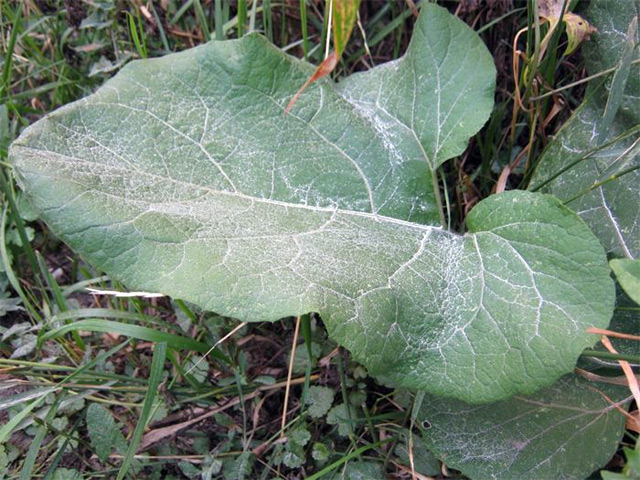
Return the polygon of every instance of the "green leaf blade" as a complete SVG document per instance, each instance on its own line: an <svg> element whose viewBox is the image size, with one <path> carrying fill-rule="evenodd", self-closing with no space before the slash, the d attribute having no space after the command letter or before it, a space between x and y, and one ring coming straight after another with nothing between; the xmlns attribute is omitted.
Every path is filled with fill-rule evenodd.
<svg viewBox="0 0 640 480"><path fill-rule="evenodd" d="M145 396L141 412L122 463L117 476L117 480L122 480L129 473L129 469L142 439L146 426L151 419L153 406L158 393L158 389L162 379L162 375L167 352L167 344L163 342L154 344L153 354L148 383L148 387Z"/></svg>
<svg viewBox="0 0 640 480"><path fill-rule="evenodd" d="M431 4L424 6L406 55L400 59L377 67L365 72L352 75L340 83L341 91L361 112L383 128L396 144L403 141L417 143L417 155L434 171L447 160L462 153L466 149L469 137L475 134L485 123L493 109L496 72L492 57L484 45L470 28L450 15L444 8ZM411 139L402 140L407 134Z"/></svg>
<svg viewBox="0 0 640 480"><path fill-rule="evenodd" d="M67 333L80 330L98 332L110 333L153 342L164 342L173 348L179 348L196 351L203 353L209 353L216 358L228 361L225 355L218 351L213 351L209 352L210 348L205 344L184 336L172 334L146 327L107 320L100 318L91 318L87 319L79 320L50 331L43 336L43 340L56 338Z"/></svg>
<svg viewBox="0 0 640 480"><path fill-rule="evenodd" d="M116 447L120 453L126 451L126 442L112 415L106 407L96 403L92 403L87 410L86 416L87 428L91 443L97 456L104 462Z"/></svg>
<svg viewBox="0 0 640 480"><path fill-rule="evenodd" d="M471 478L536 480L543 478L584 479L595 470L606 464L616 450L623 432L626 418L601 395L600 390L622 406L629 392L624 387L601 384L594 385L573 375L563 378L555 384L529 397L517 396L505 401L480 406L470 405L461 402L431 397L424 400L421 412L422 419L428 427L423 433L428 446L451 467L460 470Z"/></svg>

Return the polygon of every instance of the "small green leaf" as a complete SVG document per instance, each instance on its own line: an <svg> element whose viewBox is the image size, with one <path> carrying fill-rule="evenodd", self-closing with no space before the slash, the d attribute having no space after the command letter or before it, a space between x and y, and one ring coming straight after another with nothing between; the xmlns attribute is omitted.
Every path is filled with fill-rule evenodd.
<svg viewBox="0 0 640 480"><path fill-rule="evenodd" d="M311 438L310 432L305 428L298 427L294 429L289 435L289 442L296 445L300 447L304 447L308 443Z"/></svg>
<svg viewBox="0 0 640 480"><path fill-rule="evenodd" d="M200 479L201 469L197 466L192 463L185 461L179 461L178 466L183 475L184 475L189 479Z"/></svg>
<svg viewBox="0 0 640 480"><path fill-rule="evenodd" d="M225 459L223 462L223 475L226 480L242 480L250 478L250 477L255 459L254 455L249 451L247 451L242 453L237 457L233 459Z"/></svg>
<svg viewBox="0 0 640 480"><path fill-rule="evenodd" d="M288 450L283 453L282 460L283 464L289 468L298 468L304 465L305 461L304 457L298 454L298 452Z"/></svg>
<svg viewBox="0 0 640 480"><path fill-rule="evenodd" d="M315 461L319 464L323 464L327 462L330 456L330 452L327 446L320 442L316 442L313 446L312 452L312 456Z"/></svg>
<svg viewBox="0 0 640 480"><path fill-rule="evenodd" d="M205 467L203 468L201 480L211 480L214 476L219 474L222 470L223 466L223 462L221 460L209 457L205 462Z"/></svg>
<svg viewBox="0 0 640 480"><path fill-rule="evenodd" d="M448 466L459 470L471 478L479 478L532 480L557 478L582 480L595 470L606 464L616 450L624 429L626 418L602 396L599 390L618 403L629 396L629 389L605 384L593 384L575 376L567 376L555 384L529 397L519 396L501 402L479 406L473 406L457 401L428 397L424 400L421 413L425 428L424 433L427 444L434 453L445 461Z"/></svg>
<svg viewBox="0 0 640 480"><path fill-rule="evenodd" d="M21 336L28 332L36 331L34 330L41 328L40 326L36 327L29 322L16 322L4 331L0 337L0 341L5 341L13 336ZM9 300L14 300L12 299L6 299Z"/></svg>
<svg viewBox="0 0 640 480"><path fill-rule="evenodd" d="M11 345L13 349L10 359L15 359L24 357L32 353L36 349L37 343L37 336L32 334L25 334L15 338L11 341Z"/></svg>
<svg viewBox="0 0 640 480"><path fill-rule="evenodd" d="M293 365L293 373L298 374L304 374L308 367L312 368L315 367L317 360L321 353L321 346L315 342L311 342L310 348L300 348L296 349ZM309 356L309 350L311 350L311 359Z"/></svg>
<svg viewBox="0 0 640 480"><path fill-rule="evenodd" d="M333 463L316 472L308 477L308 480L318 480L335 471L339 468L345 468L341 467L355 458L360 458L361 455L371 449L376 448L385 443L395 440L397 437L389 437L383 440L365 445L344 455ZM369 479L374 480L378 478L382 478L375 475ZM349 471L345 469L345 471Z"/></svg>
<svg viewBox="0 0 640 480"><path fill-rule="evenodd" d="M352 430L350 422L355 420L355 411L351 410L352 417L349 420L349 411L344 403L340 403L329 410L326 421L329 425L338 425L338 434L346 438Z"/></svg>
<svg viewBox="0 0 640 480"><path fill-rule="evenodd" d="M251 380L255 383L261 384L264 385L273 385L276 383L276 379L274 377L267 375L260 375Z"/></svg>
<svg viewBox="0 0 640 480"><path fill-rule="evenodd" d="M207 378L209 371L209 363L202 357L198 355L193 355L186 363L184 367L185 371L188 371L190 375L194 378L197 383L203 383Z"/></svg>
<svg viewBox="0 0 640 480"><path fill-rule="evenodd" d="M304 448L311 438L311 434L307 429L302 426L293 429L288 435L289 439L286 445L286 451L282 456L282 461L288 468L297 468L305 464L306 453Z"/></svg>
<svg viewBox="0 0 640 480"><path fill-rule="evenodd" d="M305 462L306 455L304 447L305 447L311 438L311 434L305 427L296 427L288 434L288 441L286 445L286 451L283 455L282 460L285 465L290 468L300 468Z"/></svg>
<svg viewBox="0 0 640 480"><path fill-rule="evenodd" d="M38 212L35 211L25 195L21 192L18 192L16 204L21 218L26 221L34 221L39 217ZM31 228L31 232L27 232L29 240L33 240L35 232Z"/></svg>
<svg viewBox="0 0 640 480"><path fill-rule="evenodd" d="M633 260L631 259L611 259L610 265L616 276L616 278L622 288L629 297L637 303L640 304L640 259Z"/></svg>
<svg viewBox="0 0 640 480"><path fill-rule="evenodd" d="M601 471L600 474L603 480L633 480L640 478L640 451L636 446L636 450L632 450L626 447L623 447L623 451L626 458L626 463L623 469L622 473L617 473L605 471Z"/></svg>
<svg viewBox="0 0 640 480"><path fill-rule="evenodd" d="M327 414L332 405L335 394L335 392L332 388L323 386L311 386L308 391L308 394L306 398L306 402L309 406L307 413L313 418L320 418Z"/></svg>
<svg viewBox="0 0 640 480"><path fill-rule="evenodd" d="M126 451L126 442L112 415L108 409L101 405L96 403L92 403L87 410L86 416L87 428L92 447L100 460L104 462L109 456L115 450L121 453Z"/></svg>

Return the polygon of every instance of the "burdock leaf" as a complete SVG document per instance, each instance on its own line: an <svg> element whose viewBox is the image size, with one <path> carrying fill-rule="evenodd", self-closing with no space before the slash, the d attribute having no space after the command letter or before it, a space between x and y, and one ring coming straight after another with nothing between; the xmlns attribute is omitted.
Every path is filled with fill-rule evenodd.
<svg viewBox="0 0 640 480"><path fill-rule="evenodd" d="M423 400L421 416L427 428L424 432L426 443L448 466L460 470L472 479L511 479L532 480L557 478L582 480L595 470L605 465L616 450L624 429L626 417L616 409L626 407L625 400L630 394L627 388L605 384L592 384L574 375L563 378L555 384L531 396L517 396L504 401L480 406L466 404L453 400L428 397ZM607 397L618 403L610 404Z"/></svg>

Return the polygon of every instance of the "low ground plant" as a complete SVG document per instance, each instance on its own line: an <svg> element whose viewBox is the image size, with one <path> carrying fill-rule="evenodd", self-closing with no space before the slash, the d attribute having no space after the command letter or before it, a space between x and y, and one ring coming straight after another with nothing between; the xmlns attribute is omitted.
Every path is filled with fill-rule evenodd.
<svg viewBox="0 0 640 480"><path fill-rule="evenodd" d="M477 29L464 22L462 5L425 3L403 9L362 7L370 24L337 0L321 16L317 4L301 2L302 38L289 46L322 63L320 69L274 45L275 18L281 19L281 40L287 28L286 5L256 2L185 3L168 22L169 6L139 5L123 14L133 51L90 64L94 76L117 74L77 101L74 81L32 86L34 92L45 91L50 105L67 104L35 122L18 103L24 90L11 74L18 44L29 46L31 25L20 23L26 7L3 7L10 19L4 83L6 131L2 180L5 200L1 225L5 314L22 320L7 323L2 338L10 392L1 402L7 422L0 428L1 460L10 472L58 477L183 475L189 478L417 478L442 475L475 478L586 478L616 456L626 431L625 466L602 476L632 478L637 461L638 414L630 407L640 394L634 368L637 363L640 198L637 24L638 4L592 0L588 6L564 2L528 2L520 9L512 7ZM514 33L508 69L478 34L517 16L523 24ZM403 22L411 23L406 52L395 48L390 62L376 64L370 47ZM198 46L170 54L169 33L191 7ZM50 234L73 263L68 285L33 244L46 245ZM558 76L571 69L574 52L587 36L584 77L558 88ZM74 28L109 29L111 10L98 6ZM560 92L586 83L588 87L565 116ZM339 22L346 22L364 51L349 51ZM287 357L261 369L283 353L278 335L294 335ZM275 347L273 354L251 350L252 339ZM153 56L149 39L156 32L164 52ZM307 7L316 21L317 38L307 32ZM87 286L98 296L95 305L83 304ZM33 439L26 453L18 444L22 435ZM75 447L93 455L68 458ZM505 71L510 73L509 95L501 82ZM20 262L33 276L19 279ZM348 72L359 57L367 67ZM91 340L101 332L106 346ZM71 89L61 102L55 92ZM335 51L327 49L333 31Z"/></svg>

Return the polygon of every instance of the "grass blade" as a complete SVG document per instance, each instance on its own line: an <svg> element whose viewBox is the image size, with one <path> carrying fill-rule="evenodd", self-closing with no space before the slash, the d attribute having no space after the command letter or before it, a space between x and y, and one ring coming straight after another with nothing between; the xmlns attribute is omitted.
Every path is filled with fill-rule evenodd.
<svg viewBox="0 0 640 480"><path fill-rule="evenodd" d="M223 26L224 22L222 8L222 0L215 0L215 32L216 40L220 41L224 39L224 35Z"/></svg>
<svg viewBox="0 0 640 480"><path fill-rule="evenodd" d="M246 0L238 0L238 5L237 18L238 24L237 35L239 39L244 35L245 31L245 25L247 17L247 7ZM255 2L252 11L255 11L256 3Z"/></svg>
<svg viewBox="0 0 640 480"><path fill-rule="evenodd" d="M158 14L155 7L154 8L153 2L149 2L150 11L153 15L160 37L161 41L166 52L168 53L171 51L166 34L163 23Z"/></svg>
<svg viewBox="0 0 640 480"><path fill-rule="evenodd" d="M27 401L36 399L47 395L52 392L52 387L47 388L35 389L11 395L3 394L2 400L0 402L0 412L4 411L10 407L23 403Z"/></svg>
<svg viewBox="0 0 640 480"><path fill-rule="evenodd" d="M402 24L414 13L411 9L406 9L377 32L371 38L368 42L369 47L372 47L381 42L398 28L401 28ZM364 54L367 52L363 45L353 54L347 58L347 63L354 62ZM422 5L422 1L416 3L417 8ZM369 34L367 32L367 38L369 38Z"/></svg>
<svg viewBox="0 0 640 480"><path fill-rule="evenodd" d="M5 193L5 198L10 210L11 217L15 225L22 244L22 249L26 256L35 278L37 285L42 289L45 302L50 306L50 301L45 292L44 286L41 279L38 275L39 269L38 263L27 234L23 220L20 214L13 194L12 183L11 179L6 176L4 170L0 169L0 187ZM40 318L37 314L33 317ZM4 238L3 243L4 246Z"/></svg>
<svg viewBox="0 0 640 480"><path fill-rule="evenodd" d="M42 341L55 338L75 330L110 333L152 342L161 343L165 343L173 348L197 351L203 353L209 352L209 348L206 344L194 340L190 338L155 330L150 328L127 324L101 319L94 318L77 321L72 324L62 326L45 334L42 338ZM219 351L214 350L210 353L216 358L223 361L228 361L227 357Z"/></svg>
<svg viewBox="0 0 640 480"><path fill-rule="evenodd" d="M58 409L60 397L56 396L45 417L44 423L38 426L36 434L33 438L23 465L21 473L20 480L28 480L32 478L32 473L39 451L48 429L48 425L52 422Z"/></svg>
<svg viewBox="0 0 640 480"><path fill-rule="evenodd" d="M257 6L257 2L253 2L250 13L249 12L248 28L248 32L250 33L256 31L256 22L258 10L262 13L263 9L263 7L262 6L259 10Z"/></svg>
<svg viewBox="0 0 640 480"><path fill-rule="evenodd" d="M616 143L632 136L639 132L640 132L640 126L635 126L617 136L608 142L585 152L581 156L574 160L564 167L542 182L537 184L536 187L529 189L534 192L539 191L544 187L563 174L580 163L601 151L616 144ZM613 163L617 163L616 159Z"/></svg>
<svg viewBox="0 0 640 480"><path fill-rule="evenodd" d="M167 343L161 342L155 344L148 386L139 420L133 434L123 462L118 474L117 480L122 480L127 473L142 438L146 425L151 417L152 409L161 379L167 352Z"/></svg>
<svg viewBox="0 0 640 480"><path fill-rule="evenodd" d="M12 29L7 48L4 57L4 62L2 76L2 82L0 85L0 96L4 95L5 92L9 90L9 86L12 63L14 49L18 36L18 26L21 19L22 9L22 2L19 2L15 12L12 24Z"/></svg>
<svg viewBox="0 0 640 480"><path fill-rule="evenodd" d="M60 287L55 279L48 269L44 257L40 253L36 251L36 258L41 274L45 281L46 285L49 289L51 293L53 299L60 310L61 311L66 311L67 307L66 302L62 294Z"/></svg>
<svg viewBox="0 0 640 480"><path fill-rule="evenodd" d="M636 165L628 168L612 175L605 179L597 181L577 194L567 200L563 200L563 204L567 205L590 192L596 189L601 187L606 184L612 182L625 175L633 172L640 169L640 165Z"/></svg>
<svg viewBox="0 0 640 480"><path fill-rule="evenodd" d="M42 318L37 310L33 305L21 286L12 268L7 249L6 244L5 236L7 220L7 206L5 206L0 217L0 265L2 266L8 280L11 285L21 298L24 306L30 313L36 322L42 322ZM0 177L4 175L0 170Z"/></svg>
<svg viewBox="0 0 640 480"><path fill-rule="evenodd" d="M144 41L144 33L139 16L137 20L130 12L125 12L127 16L128 20L128 24L130 33L136 49L141 58L146 59L147 55L146 45Z"/></svg>
<svg viewBox="0 0 640 480"><path fill-rule="evenodd" d="M28 405L25 408L15 415L5 424L0 429L0 444L3 444L16 427L36 408L43 402L47 395L42 395L37 399L32 402ZM55 391L57 387L51 387L51 392Z"/></svg>
<svg viewBox="0 0 640 480"><path fill-rule="evenodd" d="M393 436L377 442L371 444L365 445L355 450L348 454L307 478L307 480L317 480L321 478L328 473L333 471L345 463L357 457L361 454L371 449L376 448L386 443L397 440L397 437Z"/></svg>
<svg viewBox="0 0 640 480"><path fill-rule="evenodd" d="M201 28L204 39L204 41L211 41L211 36L210 31L206 20L206 16L202 7L200 0L193 0L193 3L197 19Z"/></svg>
<svg viewBox="0 0 640 480"><path fill-rule="evenodd" d="M50 480L55 472L59 463L61 460L72 438L72 434L76 431L83 418L79 415L71 429L69 433L65 438L62 444L58 450L56 454L49 465L47 470L42 480Z"/></svg>
<svg viewBox="0 0 640 480"><path fill-rule="evenodd" d="M263 27L265 34L269 41L273 42L273 20L272 11L271 0L263 0Z"/></svg>
<svg viewBox="0 0 640 480"><path fill-rule="evenodd" d="M178 333L181 333L180 327L160 319L160 318L140 313L113 309L101 308L81 308L60 313L51 318L50 323L61 322L66 323L71 320L76 320L94 318L109 318L121 320L128 320L140 323L151 324L155 324L165 328L171 329Z"/></svg>
<svg viewBox="0 0 640 480"><path fill-rule="evenodd" d="M303 56L304 60L307 60L309 47L308 46L308 38L307 19L306 0L300 0L300 11L302 40L303 52Z"/></svg>
<svg viewBox="0 0 640 480"><path fill-rule="evenodd" d="M67 376L56 385L46 390L38 392L39 397L32 402L0 428L0 445L5 442L9 436L27 417L31 412L41 404L48 394L54 392L59 389L62 384L67 383L75 377L89 369L118 351L122 348L130 343L129 339L105 352L81 367L74 370L71 374Z"/></svg>

